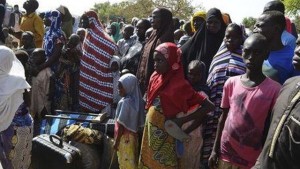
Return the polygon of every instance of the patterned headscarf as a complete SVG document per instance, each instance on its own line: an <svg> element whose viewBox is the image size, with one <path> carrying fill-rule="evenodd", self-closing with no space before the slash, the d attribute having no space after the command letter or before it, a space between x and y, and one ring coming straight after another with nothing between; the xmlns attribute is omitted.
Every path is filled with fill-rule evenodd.
<svg viewBox="0 0 300 169"><path fill-rule="evenodd" d="M107 35L98 19L97 13L93 11L89 11L85 13L85 14L89 20L89 27L87 30L87 34L83 46L83 56L81 57L80 68L80 75L79 98L80 106L86 111L90 111L97 112L101 110L113 101L113 80L112 75L109 64L111 59L117 48L116 44Z"/></svg>
<svg viewBox="0 0 300 169"><path fill-rule="evenodd" d="M44 42L43 47L45 50L46 57L49 58L53 53L55 44L57 39L62 37L63 36L63 32L61 29L61 19L59 11L55 10L53 10L52 12L51 10L50 16L48 12L47 16L51 21L51 25L49 30L46 33L44 37Z"/></svg>

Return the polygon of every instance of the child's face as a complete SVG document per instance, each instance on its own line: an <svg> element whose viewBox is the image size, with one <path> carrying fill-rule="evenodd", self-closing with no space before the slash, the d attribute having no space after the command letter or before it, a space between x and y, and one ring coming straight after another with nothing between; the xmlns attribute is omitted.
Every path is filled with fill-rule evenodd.
<svg viewBox="0 0 300 169"><path fill-rule="evenodd" d="M193 85L197 84L201 81L201 77L202 78L200 69L194 66L195 67L190 67L189 65L188 72L188 78L189 82Z"/></svg>
<svg viewBox="0 0 300 169"><path fill-rule="evenodd" d="M124 39L130 39L130 38L133 34L133 33L132 29L126 27L124 30L123 35Z"/></svg>
<svg viewBox="0 0 300 169"><path fill-rule="evenodd" d="M262 69L262 65L265 59L267 59L268 55L268 50L267 50L265 45L261 43L259 39L257 39L254 37L249 37L244 43L243 51L242 56L246 65L246 68L250 70L260 70Z"/></svg>
<svg viewBox="0 0 300 169"><path fill-rule="evenodd" d="M117 62L112 62L111 67L112 72L120 71L119 70L119 66Z"/></svg>
<svg viewBox="0 0 300 169"><path fill-rule="evenodd" d="M242 35L239 35L236 30L232 27L228 27L226 30L224 38L224 42L228 50L232 52L237 49L242 45Z"/></svg>
<svg viewBox="0 0 300 169"><path fill-rule="evenodd" d="M75 38L71 37L68 42L67 45L68 48L73 49L79 44L79 41Z"/></svg>
<svg viewBox="0 0 300 169"><path fill-rule="evenodd" d="M85 36L85 31L83 29L82 31L78 31L77 34L80 38L80 39L83 43Z"/></svg>
<svg viewBox="0 0 300 169"><path fill-rule="evenodd" d="M23 44L25 49L30 46L33 42L33 40L31 36L27 34L23 34L25 35L22 35L21 40L22 44Z"/></svg>
<svg viewBox="0 0 300 169"><path fill-rule="evenodd" d="M155 51L154 54L153 58L154 62L154 67L155 71L159 74L166 74L164 73L168 72L169 68L169 65L165 57L159 52Z"/></svg>
<svg viewBox="0 0 300 169"><path fill-rule="evenodd" d="M45 62L45 56L40 52L33 52L29 60L30 64L37 65L39 65Z"/></svg>
<svg viewBox="0 0 300 169"><path fill-rule="evenodd" d="M126 95L126 92L124 88L123 87L122 83L118 82L118 88L119 94L122 98L123 97Z"/></svg>

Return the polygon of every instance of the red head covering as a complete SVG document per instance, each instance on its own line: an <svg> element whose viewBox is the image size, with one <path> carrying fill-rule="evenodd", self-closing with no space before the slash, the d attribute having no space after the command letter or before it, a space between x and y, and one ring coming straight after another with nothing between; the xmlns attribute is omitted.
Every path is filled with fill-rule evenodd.
<svg viewBox="0 0 300 169"><path fill-rule="evenodd" d="M202 95L196 92L192 87L185 79L183 69L181 62L181 50L173 43L168 42L160 45L154 50L164 55L167 60L169 65L170 65L170 69L164 74L159 74L155 71L151 76L148 88L147 97L147 103L146 108L150 107L154 99L158 96L160 96L161 104L163 111L165 116L171 118L176 116L180 112L187 112L191 107L202 103L206 98Z"/></svg>

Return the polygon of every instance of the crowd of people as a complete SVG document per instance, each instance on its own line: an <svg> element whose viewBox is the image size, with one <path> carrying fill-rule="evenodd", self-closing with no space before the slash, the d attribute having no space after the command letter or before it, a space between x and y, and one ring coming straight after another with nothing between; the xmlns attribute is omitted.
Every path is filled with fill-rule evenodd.
<svg viewBox="0 0 300 169"><path fill-rule="evenodd" d="M55 114L55 110L64 110L91 113L107 113L110 119L115 119L114 140L113 148L117 151L119 169L251 169L279 169L300 167L300 117L299 110L300 88L300 43L294 24L284 15L285 7L281 1L273 0L267 3L258 18L251 33L246 33L244 26L231 21L230 14L222 13L218 8L212 8L207 11L196 11L189 21L180 20L168 9L159 6L153 10L149 17L132 19L132 23L113 21L106 23L100 22L98 14L91 10L81 15L79 29L73 29L73 18L67 7L61 5L55 10L47 11L41 14L36 12L39 6L38 0L26 0L23 5L25 12L20 12L18 5L14 5L14 9L9 18L9 24L5 26L6 0L0 0L0 141L0 161L4 169L29 168L31 163L31 150L33 137L38 136L42 118Z"/></svg>

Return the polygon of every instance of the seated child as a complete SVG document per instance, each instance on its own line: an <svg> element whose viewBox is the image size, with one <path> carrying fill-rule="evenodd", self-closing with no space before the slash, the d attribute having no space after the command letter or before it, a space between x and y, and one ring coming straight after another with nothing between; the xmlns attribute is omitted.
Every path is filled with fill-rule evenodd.
<svg viewBox="0 0 300 169"><path fill-rule="evenodd" d="M37 75L38 76L32 76L31 97L31 104L30 108L32 117L35 119L34 135L37 135L40 122L40 121L44 116L45 115L50 113L50 107L51 103L48 97L49 92L50 78L52 74L51 75L51 70L49 67L40 71ZM45 63L46 59L45 53L44 49L40 48L38 48L33 51L31 56L29 60L29 71L30 71L35 67L40 64Z"/></svg>

